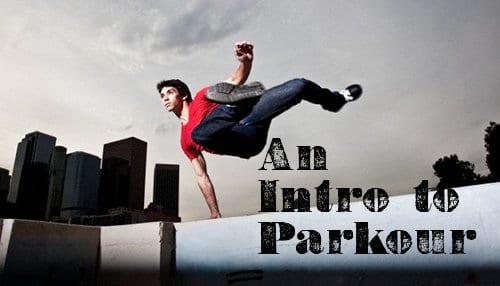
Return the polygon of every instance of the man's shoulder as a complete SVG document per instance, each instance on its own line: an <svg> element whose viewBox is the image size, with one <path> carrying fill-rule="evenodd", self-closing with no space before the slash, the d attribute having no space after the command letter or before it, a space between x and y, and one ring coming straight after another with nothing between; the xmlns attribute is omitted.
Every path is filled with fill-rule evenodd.
<svg viewBox="0 0 500 286"><path fill-rule="evenodd" d="M190 106L190 110L199 110L197 109L207 110L205 109L211 110L218 105L216 102L209 100L206 96L209 87L207 86L198 91L193 99L192 103Z"/></svg>
<svg viewBox="0 0 500 286"><path fill-rule="evenodd" d="M197 91L193 100L199 99L197 100L202 100L206 99L206 94L208 90L209 86L206 86Z"/></svg>

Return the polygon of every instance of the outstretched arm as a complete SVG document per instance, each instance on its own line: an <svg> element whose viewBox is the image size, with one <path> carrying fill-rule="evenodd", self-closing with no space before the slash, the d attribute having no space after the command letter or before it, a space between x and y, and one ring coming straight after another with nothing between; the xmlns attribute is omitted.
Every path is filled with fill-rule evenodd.
<svg viewBox="0 0 500 286"><path fill-rule="evenodd" d="M251 71L253 58L253 46L249 41L245 41L235 43L234 51L236 59L240 62L239 66L235 71L225 82L227 82L236 85L240 85L245 83L248 78Z"/></svg>
<svg viewBox="0 0 500 286"><path fill-rule="evenodd" d="M205 160L202 154L191 161L197 180L198 185L203 195L210 210L211 218L220 218L221 216L220 212L218 208L218 205L213 185L208 174Z"/></svg>

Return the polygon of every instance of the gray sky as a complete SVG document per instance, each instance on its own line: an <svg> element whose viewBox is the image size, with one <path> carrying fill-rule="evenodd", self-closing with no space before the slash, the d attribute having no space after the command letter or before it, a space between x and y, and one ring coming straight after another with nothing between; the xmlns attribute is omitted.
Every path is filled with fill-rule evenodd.
<svg viewBox="0 0 500 286"><path fill-rule="evenodd" d="M278 187L305 187L312 192L326 178L332 187L382 187L391 195L409 192L424 178L436 183L431 166L438 158L455 153L462 159L474 163L478 172L487 174L483 137L489 121L500 122L500 1L176 1L8 1L0 1L0 167L12 170L17 144L27 133L37 130L57 137L57 144L66 146L69 152L82 151L101 156L104 143L132 136L148 141L148 154L145 203L151 202L154 163L177 163L181 165L181 216L186 220L207 218L209 214L195 181L193 173L179 146L179 123L174 115L165 113L154 85L162 79L180 78L189 84L194 94L201 87L226 79L238 65L231 52L235 41L250 40L255 44L254 68L250 80L259 80L269 87L295 77L305 77L332 89L340 89L353 82L362 83L365 93L360 100L345 107L340 113L332 114L306 101L274 120L269 137L281 137L292 167L297 169L297 145L321 145L327 150L327 171L257 171L264 162L265 152L249 160L211 155L206 155L210 175L215 185L223 215L230 216L256 213L260 207L260 179L279 179Z"/></svg>

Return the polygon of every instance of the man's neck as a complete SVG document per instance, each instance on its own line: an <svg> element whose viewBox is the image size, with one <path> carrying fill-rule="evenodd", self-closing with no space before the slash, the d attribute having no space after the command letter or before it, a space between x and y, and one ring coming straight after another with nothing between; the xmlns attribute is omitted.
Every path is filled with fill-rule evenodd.
<svg viewBox="0 0 500 286"><path fill-rule="evenodd" d="M184 101L181 109L180 110L175 112L176 115L179 119L182 125L186 124L189 120L189 103Z"/></svg>

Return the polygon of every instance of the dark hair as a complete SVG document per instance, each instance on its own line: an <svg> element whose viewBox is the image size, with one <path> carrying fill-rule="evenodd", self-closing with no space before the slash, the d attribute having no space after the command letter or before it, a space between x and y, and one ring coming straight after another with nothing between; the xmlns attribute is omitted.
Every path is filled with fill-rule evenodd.
<svg viewBox="0 0 500 286"><path fill-rule="evenodd" d="M177 89L181 96L186 96L186 101L191 103L192 99L191 94L189 89L187 85L185 83L178 79L171 79L169 80L164 80L160 82L157 84L157 88L158 92L162 92L160 91L165 87L173 87Z"/></svg>

